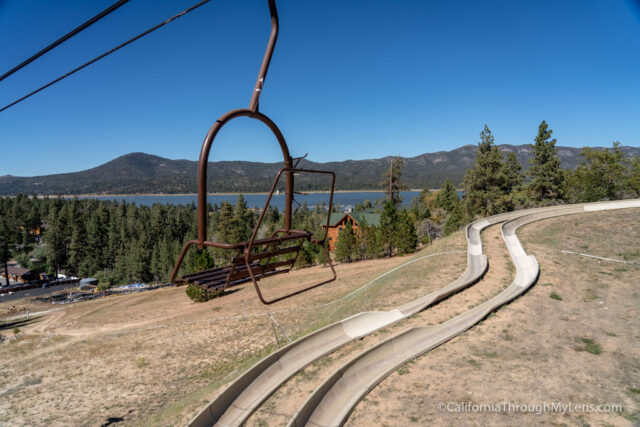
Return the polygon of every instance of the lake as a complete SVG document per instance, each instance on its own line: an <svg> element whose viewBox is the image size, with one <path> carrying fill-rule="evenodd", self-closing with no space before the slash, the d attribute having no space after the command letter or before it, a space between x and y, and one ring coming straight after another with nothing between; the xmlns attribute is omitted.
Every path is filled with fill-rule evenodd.
<svg viewBox="0 0 640 427"><path fill-rule="evenodd" d="M120 196L78 196L79 199L90 198L101 200L112 200L123 201L140 205L150 206L155 203L179 205L180 204L184 205L192 203L197 204L197 195L142 195ZM368 199L372 201L385 198L383 191L368 191L366 192L334 192L334 205L339 205L343 207L350 205L354 209L357 203L361 203ZM318 205L324 202L328 205L329 193L310 193L305 195L295 194L295 200L301 204L305 202L311 207ZM228 202L235 206L238 196L237 194L227 194L223 195L208 195L207 199L209 203L219 205L223 202ZM257 206L260 208L264 207L267 195L265 194L248 194L243 196L249 207ZM420 191L406 191L401 193L403 197L403 205L409 205L413 199L419 195ZM285 197L283 193L272 197L271 206L277 206L280 210L284 209L285 203Z"/></svg>

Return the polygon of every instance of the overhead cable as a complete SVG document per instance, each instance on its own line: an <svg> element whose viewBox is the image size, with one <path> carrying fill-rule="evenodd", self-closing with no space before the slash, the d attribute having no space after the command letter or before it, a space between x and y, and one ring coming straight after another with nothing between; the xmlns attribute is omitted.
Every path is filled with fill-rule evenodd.
<svg viewBox="0 0 640 427"><path fill-rule="evenodd" d="M7 72L0 76L0 82L16 72L46 53L64 42L82 31L128 2L130 0L120 0L115 3L95 16L74 29L46 47L22 62Z"/></svg>
<svg viewBox="0 0 640 427"><path fill-rule="evenodd" d="M0 109L0 113L34 95L68 77L77 72L98 61L122 48L145 36L167 24L179 18L201 6L209 2L211 0L203 0L199 2L181 12L154 26L134 37L87 62L33 91Z"/></svg>

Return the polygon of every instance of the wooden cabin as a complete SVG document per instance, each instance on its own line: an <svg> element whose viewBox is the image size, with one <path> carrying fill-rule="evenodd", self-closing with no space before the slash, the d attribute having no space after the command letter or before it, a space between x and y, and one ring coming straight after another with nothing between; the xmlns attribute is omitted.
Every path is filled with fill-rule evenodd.
<svg viewBox="0 0 640 427"><path fill-rule="evenodd" d="M26 284L39 279L39 275L31 270L19 267L7 265L9 279L12 281L24 284ZM6 278L5 272L3 270L0 274L0 279ZM4 285L4 281L2 284Z"/></svg>
<svg viewBox="0 0 640 427"><path fill-rule="evenodd" d="M360 222L365 221L367 225L377 226L380 222L380 215L369 211L359 211L348 213L340 212L334 212L330 214L328 231L327 235L328 247L330 251L334 251L339 232L350 222L355 233L358 233ZM323 229L327 226L323 225Z"/></svg>

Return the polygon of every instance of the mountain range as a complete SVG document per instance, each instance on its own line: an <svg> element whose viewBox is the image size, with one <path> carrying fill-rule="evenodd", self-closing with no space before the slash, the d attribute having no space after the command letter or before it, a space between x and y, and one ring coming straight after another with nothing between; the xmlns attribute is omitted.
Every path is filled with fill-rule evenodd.
<svg viewBox="0 0 640 427"><path fill-rule="evenodd" d="M158 194L197 193L197 161L183 160L172 160L145 153L131 153L120 157L94 168L78 172L30 177L0 176L0 195L31 194L47 195L118 194L154 193ZM456 184L460 184L466 171L474 163L476 145L467 145L456 149L424 154L404 159L403 181L409 188L438 188L447 178ZM273 180L282 163L267 163L240 161L221 161L208 163L208 192L264 192L269 190ZM299 163L300 168L335 171L336 175L336 190L357 190L381 188L380 182L383 171L389 167L391 157L386 158L319 163L304 159ZM300 174L296 179L296 191L328 190L328 180L318 175ZM557 146L562 168L574 169L581 161L579 148ZM530 145L505 145L498 146L505 153L511 151L516 153L525 170L528 166L528 161L532 153ZM623 146L624 156L640 156L640 147Z"/></svg>

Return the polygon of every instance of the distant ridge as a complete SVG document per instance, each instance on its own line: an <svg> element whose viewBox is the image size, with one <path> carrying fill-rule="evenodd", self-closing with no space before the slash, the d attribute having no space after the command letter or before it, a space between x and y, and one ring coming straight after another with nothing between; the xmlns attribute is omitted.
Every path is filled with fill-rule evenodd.
<svg viewBox="0 0 640 427"><path fill-rule="evenodd" d="M66 194L80 195L84 194L187 193L197 193L197 162L188 160L172 160L144 153L132 153L117 158L100 166L79 172L31 177L0 176L0 195L31 194L47 195ZM405 158L403 180L410 188L437 188L448 178L457 184L461 183L465 172L474 162L476 145L467 145L450 151L423 154L415 157ZM268 191L281 163L267 163L236 161L222 161L209 163L208 192L261 192ZM336 172L336 190L378 189L383 170L388 167L390 156L385 158L321 163L303 160L299 166L312 169L332 170ZM579 148L557 146L563 168L574 169L581 161ZM300 191L327 190L327 183L315 177L301 175L296 178L296 189ZM531 155L530 145L499 145L503 152L515 151L524 168L528 168L528 160ZM621 148L627 157L640 155L640 148L626 146Z"/></svg>

